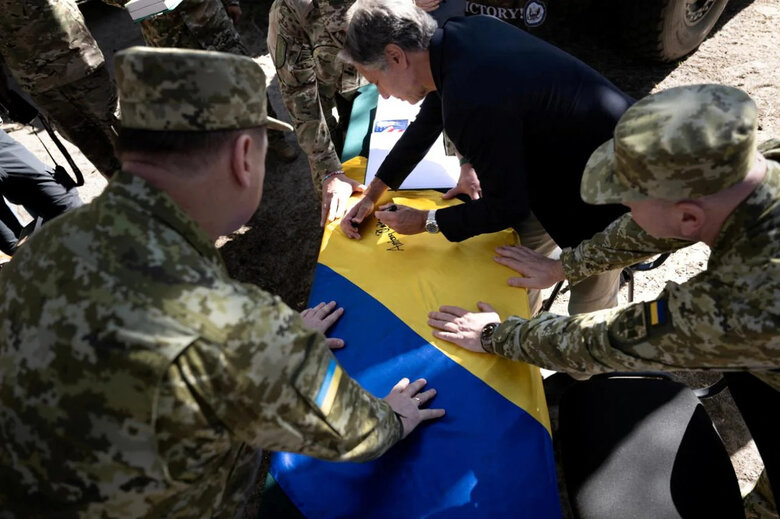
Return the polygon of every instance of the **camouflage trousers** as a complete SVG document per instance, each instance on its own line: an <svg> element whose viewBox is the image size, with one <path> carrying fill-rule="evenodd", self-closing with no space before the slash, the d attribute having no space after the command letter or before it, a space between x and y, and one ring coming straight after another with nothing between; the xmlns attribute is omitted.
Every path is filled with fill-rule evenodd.
<svg viewBox="0 0 780 519"><path fill-rule="evenodd" d="M621 269L616 269L588 277L570 288L569 315L591 312L617 306L620 275ZM559 251L558 247L532 212L528 217L514 227L520 238L520 244L546 256L552 256L555 252ZM528 295L530 312L532 316L538 312L542 305L541 290L528 289Z"/></svg>
<svg viewBox="0 0 780 519"><path fill-rule="evenodd" d="M114 152L115 130L118 126L117 111L117 98L114 86L104 65L85 78L42 92L32 92L33 97L38 106L51 120L63 136L80 150L104 176L109 177L120 167Z"/></svg>

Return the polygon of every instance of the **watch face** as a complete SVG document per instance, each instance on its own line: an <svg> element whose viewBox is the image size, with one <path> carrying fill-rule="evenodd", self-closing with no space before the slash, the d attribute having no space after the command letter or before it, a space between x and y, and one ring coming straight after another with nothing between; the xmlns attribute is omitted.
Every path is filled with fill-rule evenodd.
<svg viewBox="0 0 780 519"><path fill-rule="evenodd" d="M425 229L428 233L438 233L439 229L437 223L434 221L430 220L426 222Z"/></svg>
<svg viewBox="0 0 780 519"><path fill-rule="evenodd" d="M480 338L480 342L483 350L487 351L491 351L489 348L491 345L494 332L498 326L498 323L491 323L484 326L481 332Z"/></svg>

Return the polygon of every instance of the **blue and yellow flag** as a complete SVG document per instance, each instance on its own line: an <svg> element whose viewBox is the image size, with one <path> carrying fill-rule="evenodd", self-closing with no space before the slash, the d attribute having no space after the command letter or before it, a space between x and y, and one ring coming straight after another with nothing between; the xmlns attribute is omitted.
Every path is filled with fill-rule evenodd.
<svg viewBox="0 0 780 519"><path fill-rule="evenodd" d="M548 415L538 368L491 355L472 353L434 338L426 314L445 303L475 310L478 299L491 302L503 318L510 314L529 315L525 293L506 284L512 272L492 261L497 246L514 243L515 235L510 231L479 236L460 243L449 242L441 235L398 235L374 219L363 223L361 241L347 239L334 222L325 229L310 302L336 300L346 311L330 334L346 340L346 348L335 352L343 369L375 396L384 397L400 378L424 378L438 393L431 405L447 409L446 417L423 425L379 459L370 463L330 463L300 455L275 453L270 472L306 517L409 518L523 517L536 518L561 517ZM384 200L421 209L437 209L455 202L442 201L438 192L388 192ZM359 171L365 159L355 159L352 165ZM323 390L323 404L327 404L327 391ZM333 377L341 374L334 364Z"/></svg>

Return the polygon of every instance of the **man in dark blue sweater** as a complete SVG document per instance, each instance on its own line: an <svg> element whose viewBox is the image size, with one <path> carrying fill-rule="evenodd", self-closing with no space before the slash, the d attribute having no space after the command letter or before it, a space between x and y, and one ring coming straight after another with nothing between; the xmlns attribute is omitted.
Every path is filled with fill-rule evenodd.
<svg viewBox="0 0 780 519"><path fill-rule="evenodd" d="M611 137L617 120L634 101L597 72L570 55L506 23L490 17L452 18L441 29L420 9L402 0L360 0L354 7L342 58L352 62L384 97L393 96L414 103L425 98L418 116L389 154L362 199L345 217L341 227L349 237L360 238L357 225L374 209L375 202L387 188L397 188L426 153L443 128L480 177L482 198L430 213L402 206L393 212L380 210L376 213L382 222L402 234L441 231L450 241L460 241L476 235L513 227L518 230L523 245L549 253L551 246L572 247L604 228L627 209L615 205L594 207L580 199L580 179L590 153ZM594 286L584 285L573 293L574 312L588 311L616 305L618 272L613 272Z"/></svg>

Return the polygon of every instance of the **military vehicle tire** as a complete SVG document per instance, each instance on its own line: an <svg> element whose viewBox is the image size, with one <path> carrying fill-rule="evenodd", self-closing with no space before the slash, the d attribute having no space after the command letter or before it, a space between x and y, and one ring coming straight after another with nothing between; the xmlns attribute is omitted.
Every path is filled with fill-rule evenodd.
<svg viewBox="0 0 780 519"><path fill-rule="evenodd" d="M698 47L710 32L726 6L728 0L618 0L618 4L613 4L617 11L621 34L621 38L626 45L642 56L661 61L674 61L690 53Z"/></svg>

